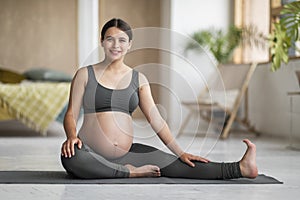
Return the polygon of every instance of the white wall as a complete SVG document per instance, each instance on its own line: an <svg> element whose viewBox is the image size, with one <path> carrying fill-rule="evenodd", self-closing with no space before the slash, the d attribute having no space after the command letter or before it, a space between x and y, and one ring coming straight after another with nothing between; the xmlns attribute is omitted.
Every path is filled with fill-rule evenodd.
<svg viewBox="0 0 300 200"><path fill-rule="evenodd" d="M172 0L170 3L170 28L172 33L170 38L171 42L170 47L171 51L168 56L170 61L170 72L168 75L170 80L169 85L171 94L163 96L163 102L169 102L168 107L169 107L168 122L173 134L177 134L183 119L185 118L187 112L186 108L182 107L180 102L183 100L192 100L197 98L197 96L202 89L209 75L215 67L215 63L206 54L195 52L189 52L185 55L184 50L186 43L190 40L189 36L195 31L202 29L215 28L227 29L232 22L233 6L233 0L212 0L208 1L200 0Z"/></svg>
<svg viewBox="0 0 300 200"><path fill-rule="evenodd" d="M78 60L79 66L85 66L92 63L99 61L99 33L99 4L98 0L78 0Z"/></svg>
<svg viewBox="0 0 300 200"><path fill-rule="evenodd" d="M300 91L296 76L294 72L296 69L300 70L300 59L296 60L293 60L286 66L281 67L277 72L271 72L270 68L270 64L259 64L254 74L249 87L249 109L250 121L261 134L265 134L284 137L288 138L291 130L289 129L293 128L293 133L298 135L300 139L300 95L293 97L293 102L292 113L290 110L290 97L286 94L291 91ZM293 122L293 126L291 128L291 121Z"/></svg>
<svg viewBox="0 0 300 200"><path fill-rule="evenodd" d="M190 34L194 31L201 29L212 28L210 27L217 28L222 28L226 29L233 19L233 0L208 0L210 1L204 0L184 0L186 1L178 0L171 0L171 29L180 32L184 34Z"/></svg>

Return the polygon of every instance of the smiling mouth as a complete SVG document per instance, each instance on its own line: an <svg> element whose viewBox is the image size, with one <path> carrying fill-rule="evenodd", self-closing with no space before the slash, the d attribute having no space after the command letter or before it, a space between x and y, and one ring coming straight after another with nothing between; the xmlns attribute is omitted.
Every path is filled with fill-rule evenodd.
<svg viewBox="0 0 300 200"><path fill-rule="evenodd" d="M113 55L117 55L121 53L121 51L115 50L110 50L110 51Z"/></svg>

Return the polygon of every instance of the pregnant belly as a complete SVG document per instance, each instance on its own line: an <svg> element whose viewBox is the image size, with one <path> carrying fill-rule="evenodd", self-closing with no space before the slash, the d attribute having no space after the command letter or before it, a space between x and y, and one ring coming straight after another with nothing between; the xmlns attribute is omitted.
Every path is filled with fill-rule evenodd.
<svg viewBox="0 0 300 200"><path fill-rule="evenodd" d="M85 118L82 127L79 132L79 136L85 145L86 144L93 149L92 150L108 159L116 158L120 157L126 154L129 150L132 144L133 140L133 133L132 120L130 116L126 114L117 112L105 112L101 113L85 115Z"/></svg>

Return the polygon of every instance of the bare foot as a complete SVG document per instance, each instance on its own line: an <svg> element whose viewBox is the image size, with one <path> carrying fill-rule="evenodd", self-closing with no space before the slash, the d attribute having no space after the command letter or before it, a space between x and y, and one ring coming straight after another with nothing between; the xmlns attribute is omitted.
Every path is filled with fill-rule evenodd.
<svg viewBox="0 0 300 200"><path fill-rule="evenodd" d="M250 140L246 139L244 139L243 142L246 143L247 147L248 147L245 153L240 162L240 166L241 172L243 177L249 178L253 178L257 177L258 173L258 171L256 163L256 146Z"/></svg>
<svg viewBox="0 0 300 200"><path fill-rule="evenodd" d="M159 177L161 175L159 167L152 165L146 165L139 167L135 167L129 164L125 165L128 169L129 169L130 173L129 177L131 178L136 177Z"/></svg>

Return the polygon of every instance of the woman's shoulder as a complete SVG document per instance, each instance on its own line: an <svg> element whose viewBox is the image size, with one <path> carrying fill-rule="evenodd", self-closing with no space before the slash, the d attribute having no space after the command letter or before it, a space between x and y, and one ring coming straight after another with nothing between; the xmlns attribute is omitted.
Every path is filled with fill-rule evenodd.
<svg viewBox="0 0 300 200"><path fill-rule="evenodd" d="M146 74L145 76L142 72L138 72L139 86L141 87L145 85L149 85L149 82L146 76Z"/></svg>
<svg viewBox="0 0 300 200"><path fill-rule="evenodd" d="M82 81L86 81L88 77L88 66L83 66L85 67L81 67L77 69L75 74L74 76L74 80L75 78L80 80Z"/></svg>

